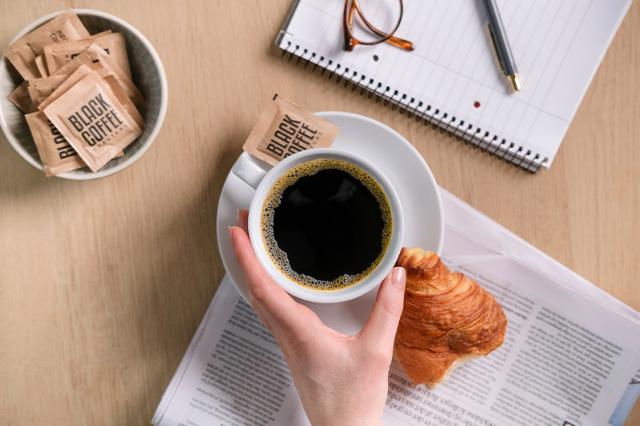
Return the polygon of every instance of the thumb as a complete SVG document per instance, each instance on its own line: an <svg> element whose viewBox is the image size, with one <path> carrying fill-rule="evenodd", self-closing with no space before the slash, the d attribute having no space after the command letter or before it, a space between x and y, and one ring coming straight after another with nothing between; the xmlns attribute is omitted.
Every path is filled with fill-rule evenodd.
<svg viewBox="0 0 640 426"><path fill-rule="evenodd" d="M379 288L376 300L367 322L360 333L358 338L365 347L371 350L380 350L390 354L392 353L396 332L403 307L406 278L406 273L403 267L395 267Z"/></svg>

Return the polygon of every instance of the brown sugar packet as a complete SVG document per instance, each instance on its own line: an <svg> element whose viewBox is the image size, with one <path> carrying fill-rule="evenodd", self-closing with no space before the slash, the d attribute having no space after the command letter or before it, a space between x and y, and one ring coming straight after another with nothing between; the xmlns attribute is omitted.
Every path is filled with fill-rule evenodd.
<svg viewBox="0 0 640 426"><path fill-rule="evenodd" d="M272 100L262 112L243 147L245 151L259 159L273 165L293 154L307 149L330 146L339 131L338 127L326 120L320 118L308 111L301 108L290 101L275 94Z"/></svg>
<svg viewBox="0 0 640 426"><path fill-rule="evenodd" d="M94 69L103 68L107 70L104 75L109 74L113 74L116 79L127 95L134 103L136 107L141 108L144 102L144 98L133 82L126 76L126 74L115 65L106 52L96 45L92 44L71 61L66 64L52 74L52 76L57 75L69 75L77 69L81 65L87 65Z"/></svg>
<svg viewBox="0 0 640 426"><path fill-rule="evenodd" d="M5 54L8 60L14 67L23 79L38 78L40 75L35 63L35 58L36 56L31 48L24 42L20 44L14 44L8 48Z"/></svg>
<svg viewBox="0 0 640 426"><path fill-rule="evenodd" d="M44 109L44 113L54 125L74 148L92 171L97 171L139 136L143 132L120 103L107 83L95 74L89 74Z"/></svg>
<svg viewBox="0 0 640 426"><path fill-rule="evenodd" d="M120 33L102 33L93 36L87 39L72 41L67 43L51 44L44 47L44 55L49 72L52 73L65 64L69 62L93 43L104 49L114 62L127 76L130 80L131 76L130 66L127 55L126 46L124 36Z"/></svg>
<svg viewBox="0 0 640 426"><path fill-rule="evenodd" d="M50 104L56 100L82 79L93 72L89 65L82 64L68 76L61 76L55 75L51 77L55 78L64 77L64 80L58 84L50 94L43 100L36 104L38 109L42 111Z"/></svg>
<svg viewBox="0 0 640 426"><path fill-rule="evenodd" d="M25 81L16 87L10 94L8 98L14 105L24 113L27 114L36 110L35 106L32 102L29 96L27 82Z"/></svg>
<svg viewBox="0 0 640 426"><path fill-rule="evenodd" d="M57 88L81 65L93 66L94 64L93 60L88 54L83 53L62 68L56 71L56 73L46 77L36 78L28 80L26 83L28 93L35 108L48 97ZM96 66L99 66L96 61Z"/></svg>
<svg viewBox="0 0 640 426"><path fill-rule="evenodd" d="M65 93L69 89L89 74L96 74L107 82L118 100L140 128L144 128L144 122L142 117L133 103L128 97L110 70L102 67L98 64L91 64L99 66L91 68L89 66L82 64L54 90L50 94L46 99L37 104L37 109L42 110Z"/></svg>
<svg viewBox="0 0 640 426"><path fill-rule="evenodd" d="M25 36L27 44L29 45L36 55L41 55L45 46L54 43L62 43L87 38L91 36L87 29L82 23L77 15L72 11L68 11L62 13L32 32Z"/></svg>
<svg viewBox="0 0 640 426"><path fill-rule="evenodd" d="M100 65L110 71L114 76L127 95L138 108L142 108L144 103L144 98L142 94L132 81L126 74L105 51L95 44L93 44L84 51L95 61L97 60Z"/></svg>
<svg viewBox="0 0 640 426"><path fill-rule="evenodd" d="M56 76L61 75L68 76L74 72L80 65L86 65L91 66L99 62L90 55L85 50L78 55L74 59L52 73L51 72L51 76Z"/></svg>
<svg viewBox="0 0 640 426"><path fill-rule="evenodd" d="M50 44L83 39L91 36L74 12L68 11L57 16L41 26L12 43L9 47L6 53L7 58L13 65L21 76L26 80L40 77L35 61L36 56L41 55L45 45Z"/></svg>
<svg viewBox="0 0 640 426"><path fill-rule="evenodd" d="M28 83L38 83L47 89L47 83L51 82L48 88L52 88L44 99L32 97L32 101L36 105L38 110L42 111L47 106L61 96L77 83L89 74L100 73L107 75L109 71L103 68L98 64L92 64L90 65L80 64L76 70L68 76L58 75L49 77L46 82L45 79L32 80ZM126 99L127 103L123 105L125 109L142 129L144 123L140 114L130 100L116 81L116 86L118 86L119 92L113 92L118 100L122 103L121 97ZM124 152L120 151L116 156L116 158L124 156ZM45 94L48 90L40 90L38 94ZM60 82L53 80L63 78ZM95 72L92 68L96 68Z"/></svg>
<svg viewBox="0 0 640 426"><path fill-rule="evenodd" d="M43 165L43 170L46 176L51 176L85 167L85 164L58 130L47 118L43 112L38 111L25 116L28 125L41 161Z"/></svg>
<svg viewBox="0 0 640 426"><path fill-rule="evenodd" d="M62 84L66 80L67 76L63 75L55 75L57 76L52 76L29 80L27 83L26 81L28 94L31 101L36 108L42 102L50 95L54 92L54 90Z"/></svg>
<svg viewBox="0 0 640 426"><path fill-rule="evenodd" d="M40 56L36 56L35 61L36 67L41 77L45 77L49 76L49 73L47 68L44 62L44 56L42 55L38 55Z"/></svg>

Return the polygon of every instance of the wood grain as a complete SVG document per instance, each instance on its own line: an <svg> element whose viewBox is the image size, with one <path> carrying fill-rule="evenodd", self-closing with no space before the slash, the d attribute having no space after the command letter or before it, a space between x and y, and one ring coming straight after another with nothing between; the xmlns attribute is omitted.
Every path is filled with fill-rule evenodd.
<svg viewBox="0 0 640 426"><path fill-rule="evenodd" d="M281 60L272 43L290 1L208 0L138 2L127 0L73 1L51 0L0 1L0 45L4 48L19 29L41 15L67 7L93 7L120 16L142 31L156 47L167 70L170 92L169 111L161 134L146 155L131 168L103 180L82 182L48 179L25 162L4 142L0 143L0 403L0 425L147 425L224 272L216 246L215 220L218 196L224 179L256 119L261 103L276 91L313 110L340 110L366 114L391 126L408 138L428 161L441 185L637 310L640 306L636 275L640 275L640 119L640 6L636 1L611 46L561 148L552 169L533 176L354 93L336 88L335 82ZM640 425L640 410L637 406L628 424Z"/></svg>

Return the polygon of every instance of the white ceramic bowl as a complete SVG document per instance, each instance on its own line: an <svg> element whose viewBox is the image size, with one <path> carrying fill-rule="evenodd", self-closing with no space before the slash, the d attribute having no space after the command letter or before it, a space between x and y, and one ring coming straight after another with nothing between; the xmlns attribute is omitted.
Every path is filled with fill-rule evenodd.
<svg viewBox="0 0 640 426"><path fill-rule="evenodd" d="M73 9L91 34L109 29L122 33L125 38L129 60L134 82L142 92L145 100L141 113L145 121L145 128L141 136L126 148L124 156L111 161L97 172L92 172L87 168L60 174L60 178L79 180L95 179L111 175L128 167L137 161L146 151L153 142L161 128L166 114L168 98L168 90L165 72L159 57L152 45L139 31L123 20L112 15L100 11L88 9ZM20 156L37 169L43 168L23 114L6 98L21 80L19 76L3 55L0 61L0 127L7 140ZM40 18L22 29L16 36L14 40L33 30L63 11L59 11Z"/></svg>

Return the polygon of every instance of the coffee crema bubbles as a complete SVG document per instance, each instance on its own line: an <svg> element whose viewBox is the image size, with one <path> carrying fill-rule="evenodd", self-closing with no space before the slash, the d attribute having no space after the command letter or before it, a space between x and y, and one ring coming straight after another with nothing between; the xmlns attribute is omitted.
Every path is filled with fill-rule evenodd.
<svg viewBox="0 0 640 426"><path fill-rule="evenodd" d="M279 270L300 286L322 291L340 290L357 284L365 279L379 265L388 248L393 228L393 219L390 204L380 184L362 168L344 160L329 158L321 158L307 161L292 167L276 180L264 201L261 214L261 232L265 248L271 260Z"/></svg>

